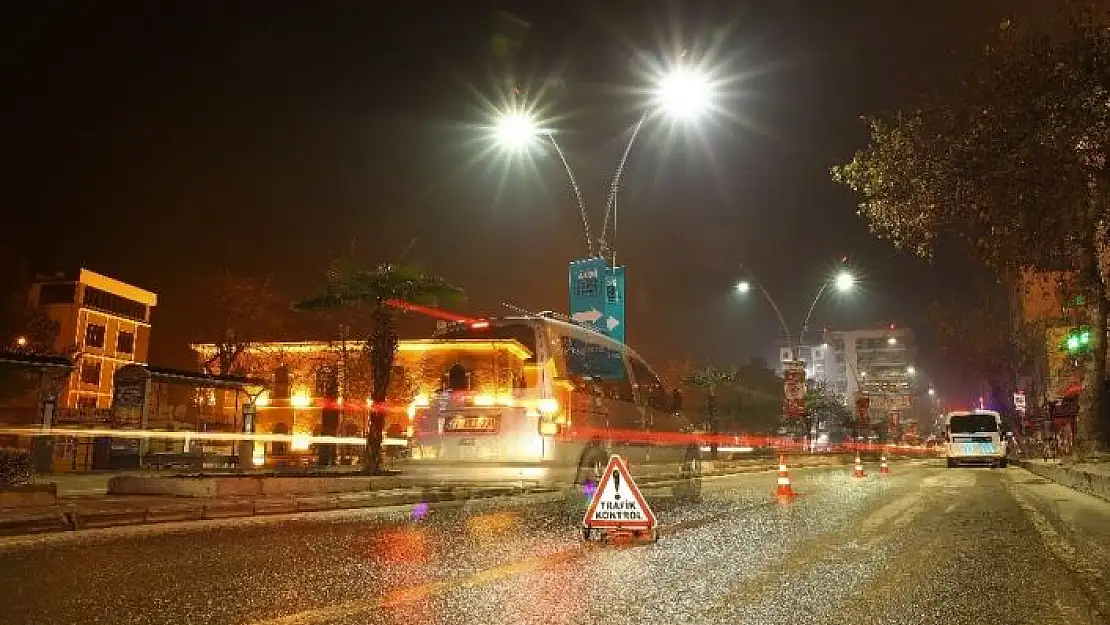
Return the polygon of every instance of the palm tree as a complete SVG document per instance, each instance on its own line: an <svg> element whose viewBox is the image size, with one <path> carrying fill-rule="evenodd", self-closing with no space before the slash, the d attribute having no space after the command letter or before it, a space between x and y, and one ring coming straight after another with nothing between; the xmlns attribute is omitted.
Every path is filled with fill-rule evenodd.
<svg viewBox="0 0 1110 625"><path fill-rule="evenodd" d="M367 442L365 469L372 474L380 471L382 463L382 445L386 420L386 400L398 342L396 319L399 309L397 304L405 302L434 305L464 296L462 290L446 281L415 266L398 264L380 264L370 267L352 258L332 262L328 272L326 293L318 297L295 303L294 310L305 311L333 310L343 308L363 308L367 310L372 324L368 341L371 365L371 405Z"/></svg>
<svg viewBox="0 0 1110 625"><path fill-rule="evenodd" d="M734 369L722 369L712 365L708 365L703 368L694 370L685 376L682 383L698 387L704 390L706 394L706 417L710 434L717 434L717 412L716 391L718 387L736 381L739 373ZM717 454L717 441L714 437L711 442L711 457L715 459Z"/></svg>

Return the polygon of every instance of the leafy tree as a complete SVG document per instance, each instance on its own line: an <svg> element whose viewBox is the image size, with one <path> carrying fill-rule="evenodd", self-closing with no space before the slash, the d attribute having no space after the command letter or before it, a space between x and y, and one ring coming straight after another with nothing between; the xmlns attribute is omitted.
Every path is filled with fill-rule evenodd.
<svg viewBox="0 0 1110 625"><path fill-rule="evenodd" d="M735 369L736 377L722 394L722 402L731 408L731 424L736 430L747 433L772 434L782 425L783 391L783 380L769 367L764 359L754 358L747 363Z"/></svg>
<svg viewBox="0 0 1110 625"><path fill-rule="evenodd" d="M1003 412L1012 413L1012 400L1017 378L1032 367L1033 361L1043 350L1043 327L1041 322L1006 324L1015 307L1016 290L997 284L979 284L973 298L949 293L931 305L926 312L926 321L933 331L935 345L941 357L946 363L947 373L957 380L982 380L987 384L992 398L991 405L1004 407Z"/></svg>
<svg viewBox="0 0 1110 625"><path fill-rule="evenodd" d="M918 255L931 256L938 239L956 239L1008 281L1024 268L1074 268L1088 305L1088 322L1092 330L1092 356L1086 363L1081 414L1078 425L1079 442L1086 450L1105 449L1107 431L1100 422L1106 349L1107 285L1099 269L1099 249L1106 244L1110 183L1105 156L1110 127L1110 37L1105 12L1082 7L1071 11L1062 35L1049 36L1011 22L1003 22L996 37L953 89L933 92L921 107L870 118L871 143L850 162L832 169L833 178L858 193L860 214L867 220L874 234Z"/></svg>
<svg viewBox="0 0 1110 625"><path fill-rule="evenodd" d="M683 381L687 385L699 388L705 393L705 415L710 431L716 432L718 411L717 402L717 389L734 381L737 376L736 370L719 368L713 365L706 365L705 367L689 372Z"/></svg>
<svg viewBox="0 0 1110 625"><path fill-rule="evenodd" d="M808 425L810 427L815 424L819 430L823 424L831 437L837 432L843 432L851 423L853 415L837 393L830 388L824 380L810 380L807 384L807 388L805 400Z"/></svg>
<svg viewBox="0 0 1110 625"><path fill-rule="evenodd" d="M720 427L717 400L717 388L730 383L736 379L736 374L735 370L721 369L713 365L708 365L702 368L691 371L684 380L686 384L701 389L705 396L705 423L710 433L715 434L719 432ZM717 440L712 440L711 445L711 457L716 458L717 454Z"/></svg>
<svg viewBox="0 0 1110 625"><path fill-rule="evenodd" d="M691 390L690 394L703 398L705 420L711 431L734 431L740 433L771 433L781 425L782 403L782 379L769 368L764 360L756 358L739 367L719 367L712 365L697 368L687 365L685 374L680 379L681 385Z"/></svg>
<svg viewBox="0 0 1110 625"><path fill-rule="evenodd" d="M212 303L212 313L204 339L215 345L214 354L203 364L204 370L221 375L233 374L241 369L241 360L246 352L257 343L273 339L280 330L282 324L280 296L274 289L270 278L263 279L242 275L226 270L220 270L207 286Z"/></svg>
<svg viewBox="0 0 1110 625"><path fill-rule="evenodd" d="M386 406L397 348L398 338L396 327L398 309L392 303L399 300L421 304L434 305L463 296L462 290L440 278L414 266L395 264L382 264L368 266L354 259L334 261L328 271L326 291L323 295L294 304L294 309L302 311L327 310L350 307L366 311L372 322L368 344L370 350L372 407L367 435L366 470L376 472L381 469L383 432L386 419Z"/></svg>

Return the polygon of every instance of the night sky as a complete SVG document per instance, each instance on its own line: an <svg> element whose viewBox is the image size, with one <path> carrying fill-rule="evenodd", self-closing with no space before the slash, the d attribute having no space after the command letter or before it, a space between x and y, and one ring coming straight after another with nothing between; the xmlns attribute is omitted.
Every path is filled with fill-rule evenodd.
<svg viewBox="0 0 1110 625"><path fill-rule="evenodd" d="M846 159L867 140L859 114L895 107L931 76L952 69L1003 16L1050 0L769 0L745 2L482 2L189 1L177 2L22 2L0 8L4 47L4 240L43 272L87 267L156 291L161 297L154 321L152 362L191 365L185 346L206 309L200 285L220 267L253 274L271 273L290 299L314 293L330 256L352 247L372 260L394 260L402 254L468 290L468 312L505 315L504 300L532 310L566 310L566 263L586 252L578 213L557 160L537 154L534 168L507 165L495 152L481 159L485 101L499 98L490 68L493 13L504 8L532 25L520 57L523 85L566 84L544 90L543 106L558 119L559 139L582 183L597 231L607 184L642 102L641 60L688 48L732 79L722 100L727 113L686 132L661 123L647 125L626 169L616 249L629 274L629 342L660 367L669 357L734 362L774 354L778 323L765 302L733 292L741 262L766 284L794 326L837 257L848 254L863 275L863 291L850 299L826 301L811 325L841 327L890 321L920 326L923 309L947 283L959 285L966 268L957 258L927 265L869 236L851 194L830 182L827 168Z"/></svg>

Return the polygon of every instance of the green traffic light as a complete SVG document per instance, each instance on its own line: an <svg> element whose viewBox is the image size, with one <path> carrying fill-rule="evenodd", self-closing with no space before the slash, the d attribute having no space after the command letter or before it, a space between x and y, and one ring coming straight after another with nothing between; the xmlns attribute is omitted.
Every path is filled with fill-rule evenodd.
<svg viewBox="0 0 1110 625"><path fill-rule="evenodd" d="M1079 336L1079 343L1083 345L1088 345L1090 342L1090 331L1083 331Z"/></svg>
<svg viewBox="0 0 1110 625"><path fill-rule="evenodd" d="M1076 351L1080 346L1080 339L1077 335L1072 335L1067 338L1066 344L1068 351Z"/></svg>

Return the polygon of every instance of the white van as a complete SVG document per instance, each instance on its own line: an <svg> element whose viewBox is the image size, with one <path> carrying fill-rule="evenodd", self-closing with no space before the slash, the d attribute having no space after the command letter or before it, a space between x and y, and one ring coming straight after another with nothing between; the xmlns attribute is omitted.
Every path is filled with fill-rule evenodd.
<svg viewBox="0 0 1110 625"><path fill-rule="evenodd" d="M1001 415L994 411L977 410L950 412L945 417L945 454L949 468L965 464L977 464L1003 468L1007 467L1007 447L1003 432Z"/></svg>
<svg viewBox="0 0 1110 625"><path fill-rule="evenodd" d="M582 484L598 480L611 454L623 455L634 475L667 474L693 478L701 474L703 439L664 388L659 377L634 350L603 335L577 325L545 317L509 317L451 326L437 333L436 341L509 343L526 357L513 361L500 357L482 382L478 371L456 371L459 383L435 393L415 412L412 454L404 470L407 475L421 476L433 482L507 482L537 485Z"/></svg>

